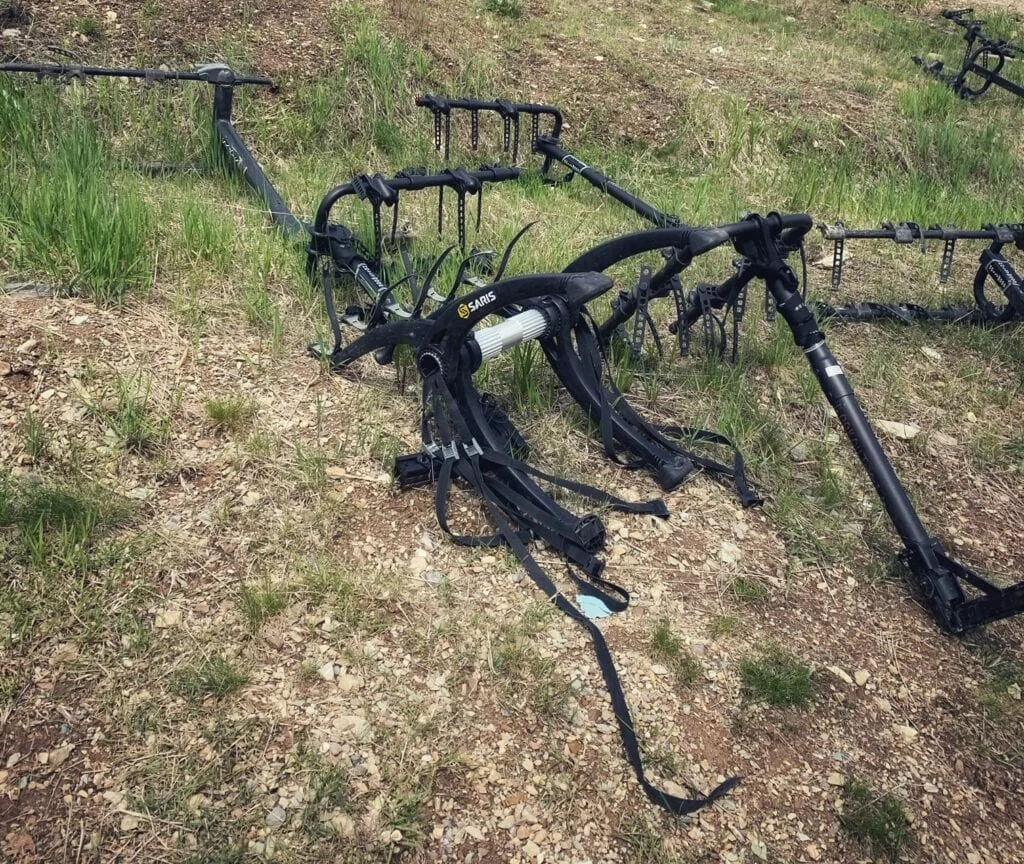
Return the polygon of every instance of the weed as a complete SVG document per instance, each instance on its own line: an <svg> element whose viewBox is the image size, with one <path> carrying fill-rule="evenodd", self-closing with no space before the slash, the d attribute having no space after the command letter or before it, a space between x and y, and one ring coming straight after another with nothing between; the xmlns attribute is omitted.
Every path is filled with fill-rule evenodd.
<svg viewBox="0 0 1024 864"><path fill-rule="evenodd" d="M420 784L408 789L398 797L391 808L388 820L388 826L391 832L397 832L397 838L391 841L403 849L414 849L427 835L428 817L425 811L430 799L430 788Z"/></svg>
<svg viewBox="0 0 1024 864"><path fill-rule="evenodd" d="M741 603L749 605L756 605L764 602L768 596L768 589L762 581L756 578L741 575L734 578L730 586L734 597Z"/></svg>
<svg viewBox="0 0 1024 864"><path fill-rule="evenodd" d="M843 812L838 819L844 830L851 838L865 847L875 859L881 857L890 862L896 862L911 839L907 815L900 799L894 796L877 793L864 781L852 777L847 779L843 787Z"/></svg>
<svg viewBox="0 0 1024 864"><path fill-rule="evenodd" d="M114 379L114 395L98 403L86 405L90 412L104 422L120 446L129 451L144 454L149 453L169 438L171 423L169 416L154 409L151 403L152 379L140 373L136 377L127 378L119 374Z"/></svg>
<svg viewBox="0 0 1024 864"><path fill-rule="evenodd" d="M709 631L713 637L719 637L728 635L734 632L738 623L736 617L728 615L718 615L712 621L709 627Z"/></svg>
<svg viewBox="0 0 1024 864"><path fill-rule="evenodd" d="M692 686L700 677L702 668L700 663L678 637L673 634L668 619L660 619L656 624L651 637L651 651L658 657L663 660L672 668L680 685L684 687Z"/></svg>
<svg viewBox="0 0 1024 864"><path fill-rule="evenodd" d="M778 646L769 645L764 647L754 656L748 656L740 661L740 675L745 696L754 701L763 701L773 706L807 707L814 699L814 689L809 666Z"/></svg>
<svg viewBox="0 0 1024 864"><path fill-rule="evenodd" d="M484 8L488 11L496 15L514 20L522 17L524 9L522 0L484 0Z"/></svg>
<svg viewBox="0 0 1024 864"><path fill-rule="evenodd" d="M88 16L84 16L78 21L76 29L79 33L88 38L93 39L101 37L103 33L103 25L96 19Z"/></svg>
<svg viewBox="0 0 1024 864"><path fill-rule="evenodd" d="M173 690L190 702L199 703L209 697L219 699L231 694L247 684L250 679L248 675L237 670L230 661L219 654L215 654L202 657L185 669L179 671L173 678Z"/></svg>
<svg viewBox="0 0 1024 864"><path fill-rule="evenodd" d="M220 398L214 398L207 401L205 406L207 415L219 430L235 433L241 432L250 425L256 413L257 408L254 400L248 396L227 396Z"/></svg>
<svg viewBox="0 0 1024 864"><path fill-rule="evenodd" d="M12 704L15 700L21 688L21 682L17 675L0 675L0 706L4 706Z"/></svg>
<svg viewBox="0 0 1024 864"><path fill-rule="evenodd" d="M239 593L238 604L241 612L250 631L256 633L267 620L285 609L289 599L289 593L286 589L266 583L256 587L243 585Z"/></svg>
<svg viewBox="0 0 1024 864"><path fill-rule="evenodd" d="M46 452L48 444L46 431L42 422L38 420L32 411L27 411L21 423L21 430L24 441L24 450L33 462L38 462Z"/></svg>
<svg viewBox="0 0 1024 864"><path fill-rule="evenodd" d="M679 864L679 859L667 848L664 833L645 816L636 816L619 827L618 838L624 845L625 859L628 864Z"/></svg>
<svg viewBox="0 0 1024 864"><path fill-rule="evenodd" d="M512 709L527 707L543 718L552 719L567 719L574 694L571 685L559 676L557 663L554 658L544 657L527 641L529 634L529 623L506 631L498 641L491 646L491 665L495 674L499 677L507 706Z"/></svg>

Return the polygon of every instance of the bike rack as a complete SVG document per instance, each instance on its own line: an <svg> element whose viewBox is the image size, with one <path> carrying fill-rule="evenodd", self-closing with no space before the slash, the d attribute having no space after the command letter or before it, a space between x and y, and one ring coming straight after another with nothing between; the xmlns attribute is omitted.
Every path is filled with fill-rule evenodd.
<svg viewBox="0 0 1024 864"><path fill-rule="evenodd" d="M788 233L805 232L811 228L810 216L752 215L740 223L693 231L686 250L691 258L728 242L748 260L757 278L764 280L793 335L794 341L802 351L869 477L904 547L899 557L939 626L948 633L959 634L984 624L1024 612L1024 581L1002 588L948 556L938 540L928 534L869 423L839 362L834 357L814 316L801 297L798 280L780 252L779 238ZM726 279L711 301L715 306L730 303L729 293L738 289ZM991 259L994 270L1002 268L997 257ZM698 313L693 314L689 323L694 324Z"/></svg>
<svg viewBox="0 0 1024 864"><path fill-rule="evenodd" d="M928 61L919 56L913 56L914 62L946 84L961 98L973 100L981 96L993 85L1000 87L1019 97L1024 98L1024 87L1000 74L1007 60L1024 56L1024 49L988 35L982 29L984 20L971 18L974 10L970 8L945 9L941 16L964 29L964 38L967 44L960 68L956 73L946 72L943 60ZM981 79L980 86L971 86L972 75Z"/></svg>
<svg viewBox="0 0 1024 864"><path fill-rule="evenodd" d="M222 152L241 172L245 180L261 197L268 209L273 220L286 235L301 236L309 229L294 215L262 169L233 124L231 119L235 87L249 85L275 88L271 78L238 74L226 65L214 63L201 65L192 71L179 71L145 68L113 68L63 64L38 64L0 63L0 72L34 74L39 81L48 78L85 82L92 77L109 77L139 79L151 84L169 81L195 81L213 85L213 127Z"/></svg>
<svg viewBox="0 0 1024 864"><path fill-rule="evenodd" d="M938 277L940 284L945 284L951 274L955 249L959 241L986 241L991 245L981 253L973 287L975 306L953 305L934 309L910 303L900 304L865 302L846 305L818 303L820 313L835 320L850 321L889 320L907 324L926 321L996 325L1024 319L1024 281L1001 251L1008 243L1024 250L1024 223L987 225L978 230L960 229L952 225L923 227L914 222L885 223L878 229L852 229L839 222L834 225L818 225L824 239L833 242L832 292L838 292L842 282L845 245L847 240L887 240L902 245L919 245L922 254L927 253L929 241L942 241L942 254ZM1007 300L999 306L985 295L987 279L994 281Z"/></svg>

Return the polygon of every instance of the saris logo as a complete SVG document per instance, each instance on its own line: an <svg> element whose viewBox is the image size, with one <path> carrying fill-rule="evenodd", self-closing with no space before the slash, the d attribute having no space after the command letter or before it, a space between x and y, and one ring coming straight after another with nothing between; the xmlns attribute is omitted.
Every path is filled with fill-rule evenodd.
<svg viewBox="0 0 1024 864"><path fill-rule="evenodd" d="M495 300L495 292L490 291L474 300L467 303L461 303L457 308L457 314L462 319L467 319L471 313L475 312L485 307Z"/></svg>

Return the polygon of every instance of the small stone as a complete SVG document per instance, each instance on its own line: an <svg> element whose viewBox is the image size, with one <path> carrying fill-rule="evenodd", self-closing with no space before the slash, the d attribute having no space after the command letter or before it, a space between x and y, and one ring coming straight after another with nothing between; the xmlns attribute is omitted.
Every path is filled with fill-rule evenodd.
<svg viewBox="0 0 1024 864"><path fill-rule="evenodd" d="M266 820L266 824L272 828L279 828L284 824L287 818L287 814L284 808L277 804L268 814Z"/></svg>
<svg viewBox="0 0 1024 864"><path fill-rule="evenodd" d="M20 344L16 349L16 352L20 354L25 354L30 352L39 345L38 340L31 338Z"/></svg>
<svg viewBox="0 0 1024 864"><path fill-rule="evenodd" d="M941 362L943 356L936 350L927 346L922 346L920 350L923 355L937 362Z"/></svg>
<svg viewBox="0 0 1024 864"><path fill-rule="evenodd" d="M1007 694L1013 699L1017 701L1022 701L1022 691L1020 685L1015 682L1007 687Z"/></svg>
<svg viewBox="0 0 1024 864"><path fill-rule="evenodd" d="M923 784L923 788L926 793L933 794L938 794L940 790L936 785L929 783Z"/></svg>
<svg viewBox="0 0 1024 864"><path fill-rule="evenodd" d="M342 733L351 733L352 736L358 739L362 739L368 737L370 732L370 725L366 719L355 715L341 715L334 721L334 727Z"/></svg>
<svg viewBox="0 0 1024 864"><path fill-rule="evenodd" d="M894 724L893 729L900 737L904 743L910 743L918 736L918 731L912 727L908 725Z"/></svg>
<svg viewBox="0 0 1024 864"><path fill-rule="evenodd" d="M418 574L422 573L427 569L428 563L425 558L419 556L415 556L410 559L409 566L410 571L414 574Z"/></svg>
<svg viewBox="0 0 1024 864"><path fill-rule="evenodd" d="M317 674L323 681L332 682L335 680L335 670L333 662L327 662L317 670Z"/></svg>
<svg viewBox="0 0 1024 864"><path fill-rule="evenodd" d="M182 618L182 612L177 609L165 609L157 612L155 616L154 625L155 629L168 629L180 625Z"/></svg>
<svg viewBox="0 0 1024 864"><path fill-rule="evenodd" d="M390 831L389 838L390 842L396 844L400 843L403 839L403 835L401 831L397 829Z"/></svg>
<svg viewBox="0 0 1024 864"><path fill-rule="evenodd" d="M242 501L247 506L255 506L261 499L260 493L254 490L248 490L243 496Z"/></svg>
<svg viewBox="0 0 1024 864"><path fill-rule="evenodd" d="M107 10L105 14L106 20L111 23L116 21L118 16L116 11L111 10Z"/></svg>
<svg viewBox="0 0 1024 864"><path fill-rule="evenodd" d="M843 775L838 772L833 772L829 774L827 781L829 785L840 787L844 785L846 781Z"/></svg>
<svg viewBox="0 0 1024 864"><path fill-rule="evenodd" d="M426 570L423 574L423 579L427 584L435 587L441 584L444 580L444 576L442 572L437 570Z"/></svg>
<svg viewBox="0 0 1024 864"><path fill-rule="evenodd" d="M12 368L10 364L0 362L0 377L6 377L12 374Z"/></svg>
<svg viewBox="0 0 1024 864"><path fill-rule="evenodd" d="M870 673L866 670L862 669L856 671L854 675L854 679L857 685L863 687L870 677Z"/></svg>
<svg viewBox="0 0 1024 864"><path fill-rule="evenodd" d="M328 465L325 469L325 475L327 478L336 480L343 479L347 476L345 471L342 467L335 465Z"/></svg>
<svg viewBox="0 0 1024 864"><path fill-rule="evenodd" d="M968 864L981 864L982 858L978 853L974 852L969 852L966 857L967 857Z"/></svg>
<svg viewBox="0 0 1024 864"><path fill-rule="evenodd" d="M810 460L811 456L810 448L805 443L798 443L791 448L789 452L790 458L795 462L805 462Z"/></svg>
<svg viewBox="0 0 1024 864"><path fill-rule="evenodd" d="M742 557L742 550L732 542L728 541L722 541L718 554L719 559L724 563L737 563Z"/></svg>
<svg viewBox="0 0 1024 864"><path fill-rule="evenodd" d="M715 46L710 49L709 53L713 55L719 56L724 54L725 50L723 46Z"/></svg>
<svg viewBox="0 0 1024 864"><path fill-rule="evenodd" d="M22 759L22 754L18 752L12 752L8 757L6 762L6 766L8 769L13 767Z"/></svg>
<svg viewBox="0 0 1024 864"><path fill-rule="evenodd" d="M958 443L957 439L952 436L940 431L930 433L929 440L944 447L956 447Z"/></svg>
<svg viewBox="0 0 1024 864"><path fill-rule="evenodd" d="M876 420L876 424L880 431L891 437L897 438L903 440L910 440L916 437L921 432L921 428L912 423L883 420Z"/></svg>
<svg viewBox="0 0 1024 864"><path fill-rule="evenodd" d="M138 829L141 821L136 817L129 814L125 814L120 821L120 830L123 832L129 832Z"/></svg>
<svg viewBox="0 0 1024 864"><path fill-rule="evenodd" d="M90 319L88 315L79 315L72 318L71 323L74 326L81 326L88 322Z"/></svg>
<svg viewBox="0 0 1024 864"><path fill-rule="evenodd" d="M340 836L346 838L350 838L354 836L355 830L355 824L353 818L346 814L338 814L330 819L330 824L336 833Z"/></svg>
<svg viewBox="0 0 1024 864"><path fill-rule="evenodd" d="M76 745L69 743L50 751L49 756L49 764L55 768L67 760Z"/></svg>
<svg viewBox="0 0 1024 864"><path fill-rule="evenodd" d="M153 489L142 487L136 487L126 493L126 497L134 500L145 501L151 499L155 494L155 490Z"/></svg>
<svg viewBox="0 0 1024 864"><path fill-rule="evenodd" d="M834 675L848 685L853 685L854 681L846 671L837 666L828 666L827 669Z"/></svg>
<svg viewBox="0 0 1024 864"><path fill-rule="evenodd" d="M977 416L972 411L968 411L966 415L966 420L972 423L976 423L978 420Z"/></svg>
<svg viewBox="0 0 1024 864"><path fill-rule="evenodd" d="M652 673L656 675L663 676L668 675L669 671L664 665L655 663L656 664L652 664L651 669Z"/></svg>
<svg viewBox="0 0 1024 864"><path fill-rule="evenodd" d="M819 860L821 856L820 848L815 844L811 843L806 846L805 850L808 856L813 860Z"/></svg>
<svg viewBox="0 0 1024 864"><path fill-rule="evenodd" d="M341 692L351 692L362 687L363 682L360 677L344 673L336 676L336 681Z"/></svg>
<svg viewBox="0 0 1024 864"><path fill-rule="evenodd" d="M16 38L20 37L21 33L20 29L14 28L4 28L1 35L5 38Z"/></svg>

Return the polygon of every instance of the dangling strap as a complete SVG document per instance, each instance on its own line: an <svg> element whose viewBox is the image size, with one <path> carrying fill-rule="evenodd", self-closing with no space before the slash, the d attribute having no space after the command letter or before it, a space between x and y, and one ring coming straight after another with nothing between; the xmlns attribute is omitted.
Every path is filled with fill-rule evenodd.
<svg viewBox="0 0 1024 864"><path fill-rule="evenodd" d="M705 796L696 798L681 798L659 789L648 781L644 769L639 746L629 709L611 651L601 630L563 595L540 566L505 517L483 491L486 484L480 469L478 457L474 455L469 461L473 468L474 485L479 491L491 518L502 536L533 581L557 608L586 630L591 638L597 660L609 695L625 753L639 783L650 801L676 815L688 815L708 805L723 796L741 782L741 777L730 777Z"/></svg>
<svg viewBox="0 0 1024 864"><path fill-rule="evenodd" d="M594 376L593 386L601 395L601 410L600 425L606 452L620 464L625 464L614 453L614 435L609 411L615 410L621 419L671 452L682 454L707 471L733 481L741 504L745 508L762 504L764 500L752 490L745 475L745 463L739 450L726 436L707 430L691 429L684 427L656 427L638 414L620 390L613 384L604 384L602 353L592 325L581 316L575 329L577 347L586 369ZM731 468L721 462L695 454L664 436L687 437L699 442L727 446L733 450L733 464ZM624 466L631 469L645 465L642 458L629 463Z"/></svg>

